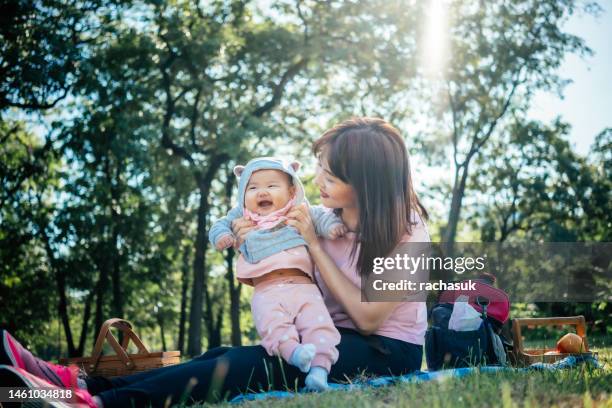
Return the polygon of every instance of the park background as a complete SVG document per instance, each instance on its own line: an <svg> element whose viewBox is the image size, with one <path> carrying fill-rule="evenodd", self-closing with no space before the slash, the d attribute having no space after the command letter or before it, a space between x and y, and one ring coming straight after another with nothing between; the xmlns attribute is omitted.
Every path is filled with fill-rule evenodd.
<svg viewBox="0 0 612 408"><path fill-rule="evenodd" d="M110 317L128 318L151 349L178 349L191 356L220 344L252 344L258 340L249 314L250 289L234 281L234 252L216 253L207 241L208 226L230 208L236 193L232 167L260 155L292 155L304 163L303 175L311 203L318 203L310 143L329 126L354 115L385 117L401 130L410 151L416 190L431 215L430 230L434 241L612 242L612 79L612 3L557 0L477 1L414 0L328 1L142 1L96 0L78 2L40 1L2 1L0 26L0 324L45 358L88 354L101 322ZM587 315L590 334L609 335L612 309L607 292L598 302L514 304L513 315Z"/></svg>

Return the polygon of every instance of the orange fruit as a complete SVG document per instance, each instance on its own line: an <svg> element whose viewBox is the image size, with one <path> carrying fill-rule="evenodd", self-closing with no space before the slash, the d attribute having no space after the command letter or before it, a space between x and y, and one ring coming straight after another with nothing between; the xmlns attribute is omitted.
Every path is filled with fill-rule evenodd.
<svg viewBox="0 0 612 408"><path fill-rule="evenodd" d="M583 339L576 334L572 333L568 333L561 338L557 343L557 349L560 353L564 353L573 354L580 353L586 351L584 347Z"/></svg>

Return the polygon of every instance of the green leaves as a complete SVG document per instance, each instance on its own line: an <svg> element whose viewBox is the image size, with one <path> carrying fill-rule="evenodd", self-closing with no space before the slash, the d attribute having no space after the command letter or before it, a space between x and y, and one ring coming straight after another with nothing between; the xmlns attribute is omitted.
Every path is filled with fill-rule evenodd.
<svg viewBox="0 0 612 408"><path fill-rule="evenodd" d="M266 5L255 1L137 1L92 0L71 5L53 0L6 3L0 26L0 172L3 187L0 196L1 287L50 299L48 307L37 314L23 301L1 315L15 316L22 308L39 322L51 320L60 290L54 278L63 277L71 322L92 333L93 322L122 311L144 322L151 331L184 310L188 297L195 298L193 327L205 320L206 332L195 336L198 343L205 334L218 341L227 309L221 307L228 299L222 257L207 253L206 230L212 220L226 211L229 169L257 155L280 153L310 158L310 141L328 125L352 115L382 116L401 129L412 151L430 163L451 167L454 185L429 191L432 200L450 210L447 232L466 221L483 239L500 240L525 235L549 239L610 239L610 130L602 132L588 158L578 157L567 143L568 125L560 121L548 125L530 121L524 116L535 90L561 92L566 80L557 76L556 69L567 54L587 55L590 51L581 39L564 31L563 24L579 7L569 0L461 1L448 2L449 26L429 20L428 2L395 0L325 2L288 0ZM438 23L439 35L448 39L449 51L433 74L425 66L434 49L427 37L427 23ZM29 126L12 118L33 119L37 113L42 124L35 137ZM87 317L82 302L91 302L95 316ZM176 296L188 283L191 291L178 302ZM168 325L166 333L173 336L177 330ZM36 290L30 282L47 285ZM156 320L145 315L156 310Z"/></svg>

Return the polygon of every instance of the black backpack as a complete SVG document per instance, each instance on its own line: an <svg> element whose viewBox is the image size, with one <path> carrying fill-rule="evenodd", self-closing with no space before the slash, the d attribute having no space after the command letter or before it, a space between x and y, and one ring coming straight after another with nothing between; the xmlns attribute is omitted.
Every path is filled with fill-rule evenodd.
<svg viewBox="0 0 612 408"><path fill-rule="evenodd" d="M487 307L489 300L483 297L478 297L478 303L483 321L478 330L468 331L456 331L448 328L449 320L454 307L454 303L438 303L432 309L430 315L432 325L426 332L425 343L425 350L428 369L433 371L445 368L455 368L482 365L506 365L506 348L511 345L500 336L501 322L487 315ZM440 298L449 298L442 294Z"/></svg>

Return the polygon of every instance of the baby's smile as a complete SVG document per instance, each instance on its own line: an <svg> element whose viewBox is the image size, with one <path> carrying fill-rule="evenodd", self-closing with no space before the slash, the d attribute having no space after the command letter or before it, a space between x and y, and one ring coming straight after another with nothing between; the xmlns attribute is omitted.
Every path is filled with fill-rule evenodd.
<svg viewBox="0 0 612 408"><path fill-rule="evenodd" d="M258 208L258 210L262 210L266 212L270 210L270 209L275 210L278 208L274 208L274 204L271 200L265 199L261 199L263 200L258 200L257 204Z"/></svg>
<svg viewBox="0 0 612 408"><path fill-rule="evenodd" d="M291 177L287 173L273 169L266 169L253 172L246 187L244 202L245 206L248 210L261 216L266 216L285 207L295 194L295 189L292 184Z"/></svg>

